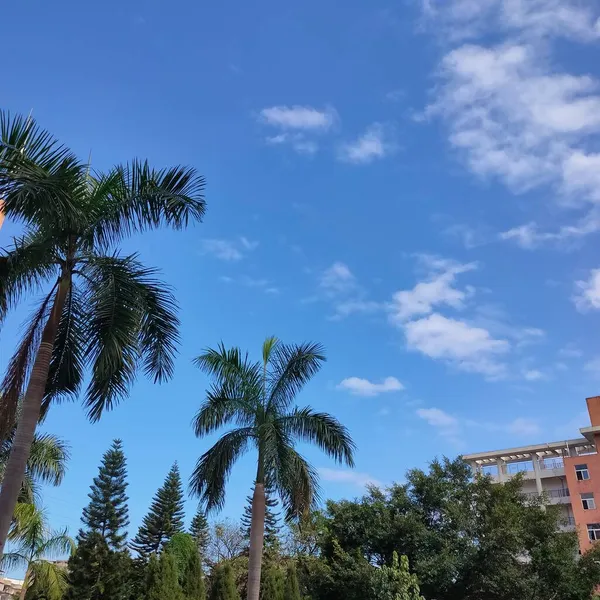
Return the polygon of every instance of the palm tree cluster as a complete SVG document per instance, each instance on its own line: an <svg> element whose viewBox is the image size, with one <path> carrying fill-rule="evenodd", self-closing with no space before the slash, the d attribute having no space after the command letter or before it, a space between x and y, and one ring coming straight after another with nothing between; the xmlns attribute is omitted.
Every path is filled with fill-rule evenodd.
<svg viewBox="0 0 600 600"><path fill-rule="evenodd" d="M130 236L166 226L178 230L202 221L205 212L204 179L192 168L180 166L154 170L146 161L134 160L99 173L31 120L0 111L0 215L19 224L23 231L0 251L0 325L12 310L34 294L40 297L0 384L0 561L11 527L15 528L21 505L31 506L36 496L36 481L60 484L68 452L63 442L50 435L37 433L38 425L57 402L80 399L92 423L127 397L139 371L158 384L173 377L179 338L178 304L174 294L156 269L144 265L137 254L121 253L119 245ZM317 472L296 449L296 442L314 443L336 461L353 466L354 445L346 428L328 414L295 406L297 396L326 360L322 346L312 343L288 345L270 336L263 344L261 360L253 361L238 348L208 348L194 362L214 380L192 424L197 438L230 426L217 443L200 457L190 480L190 489L199 499L202 513L221 509L225 501L225 487L236 460L252 449L256 456L256 474L251 510L247 598L259 600L266 506L265 489L273 490L280 500L287 520L298 519L315 507L319 497ZM182 530L179 474L175 466L131 546L142 560L154 562L154 576L172 576L170 561L159 562L167 541ZM124 552L117 542L125 534L114 531L115 540L103 541L108 525L98 530L91 504L77 541L82 552L95 552L101 546L108 562L111 553ZM32 564L52 546L48 540L64 538L46 533L38 518L36 543L9 555ZM108 493L109 479L97 482L98 501ZM207 544L197 526L195 545ZM157 512L162 507L172 518L167 524ZM32 570L26 581L38 581L42 575Z"/></svg>

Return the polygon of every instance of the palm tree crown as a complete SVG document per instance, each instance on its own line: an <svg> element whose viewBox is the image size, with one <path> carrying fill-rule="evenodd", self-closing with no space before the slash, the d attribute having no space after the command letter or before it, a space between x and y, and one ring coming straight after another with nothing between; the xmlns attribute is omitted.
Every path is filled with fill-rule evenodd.
<svg viewBox="0 0 600 600"><path fill-rule="evenodd" d="M258 459L256 483L267 484L277 490L289 519L306 513L318 501L318 479L316 471L294 447L297 441L314 443L338 462L353 466L354 444L346 428L328 414L314 411L310 407L300 408L293 406L296 397L306 384L319 370L325 359L322 346L314 343L287 346L271 336L263 344L262 361L253 362L237 348L226 349L222 344L216 349L208 349L195 360L197 366L215 379L193 422L194 431L199 438L228 425L236 426L223 435L215 445L200 457L191 478L191 488L208 510L219 509L224 505L226 482L236 460L252 447L257 451Z"/></svg>

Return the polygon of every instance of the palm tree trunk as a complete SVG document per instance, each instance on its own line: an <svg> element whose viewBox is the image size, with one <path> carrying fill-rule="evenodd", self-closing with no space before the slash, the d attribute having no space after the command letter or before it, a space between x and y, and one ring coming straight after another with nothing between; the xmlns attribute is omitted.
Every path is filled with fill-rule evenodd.
<svg viewBox="0 0 600 600"><path fill-rule="evenodd" d="M59 283L51 313L43 331L40 345L38 349L25 395L23 400L22 407L0 491L0 561L2 558L5 544L15 508L26 470L26 464L29 457L34 436L46 387L52 353L58 326L70 285L70 280L68 276L63 276Z"/></svg>
<svg viewBox="0 0 600 600"><path fill-rule="evenodd" d="M266 509L264 484L257 482L254 491L252 505L249 556L247 600L259 600L260 590L262 561L264 538L264 526Z"/></svg>
<svg viewBox="0 0 600 600"><path fill-rule="evenodd" d="M29 566L28 566L25 574L21 590L19 594L19 600L25 600L26 595L29 584L30 575Z"/></svg>

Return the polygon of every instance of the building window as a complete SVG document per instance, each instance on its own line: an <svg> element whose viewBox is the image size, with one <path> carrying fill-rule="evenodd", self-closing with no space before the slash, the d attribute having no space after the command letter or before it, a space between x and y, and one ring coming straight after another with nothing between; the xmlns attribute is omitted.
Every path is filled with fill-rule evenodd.
<svg viewBox="0 0 600 600"><path fill-rule="evenodd" d="M588 534L590 541L595 541L600 539L600 523L587 524Z"/></svg>
<svg viewBox="0 0 600 600"><path fill-rule="evenodd" d="M590 479L590 477L588 469L587 464L580 464L575 466L577 480L581 481Z"/></svg>
<svg viewBox="0 0 600 600"><path fill-rule="evenodd" d="M594 497L594 493L583 493L582 495L581 493L581 498L584 511L585 510L592 510L596 508Z"/></svg>

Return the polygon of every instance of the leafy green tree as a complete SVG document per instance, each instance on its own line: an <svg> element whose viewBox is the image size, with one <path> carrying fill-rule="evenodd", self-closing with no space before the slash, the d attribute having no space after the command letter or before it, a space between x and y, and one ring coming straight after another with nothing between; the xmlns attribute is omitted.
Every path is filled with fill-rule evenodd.
<svg viewBox="0 0 600 600"><path fill-rule="evenodd" d="M32 514L26 519L27 526L19 531L15 550L5 553L0 564L2 570L20 567L25 567L25 575L19 600L24 600L29 589L35 587L39 593L43 591L48 600L61 600L67 586L65 571L51 560L72 553L74 549L74 542L68 535L66 530L58 532L48 529L46 516L44 512L29 505Z"/></svg>
<svg viewBox="0 0 600 600"><path fill-rule="evenodd" d="M191 523L190 529L190 533L194 539L201 557L205 558L208 545L210 541L210 530L207 518L202 510L198 510Z"/></svg>
<svg viewBox="0 0 600 600"><path fill-rule="evenodd" d="M189 555L183 570L181 585L185 600L206 600L206 593L203 572L199 553L195 551Z"/></svg>
<svg viewBox="0 0 600 600"><path fill-rule="evenodd" d="M153 553L158 553L174 534L184 532L184 517L183 490L179 470L176 462L169 472L163 485L157 492L152 502L149 512L144 518L137 534L131 544L132 548L138 552L140 556L147 557Z"/></svg>
<svg viewBox="0 0 600 600"><path fill-rule="evenodd" d="M284 600L284 578L283 573L280 568L274 565L270 565L264 573L262 589L261 600Z"/></svg>
<svg viewBox="0 0 600 600"><path fill-rule="evenodd" d="M179 585L177 567L175 558L169 552L162 552L159 559L155 554L151 555L148 566L148 580L145 600L183 600L183 594Z"/></svg>
<svg viewBox="0 0 600 600"><path fill-rule="evenodd" d="M294 563L290 563L287 568L284 587L283 600L302 600L300 592L299 584L296 567Z"/></svg>
<svg viewBox="0 0 600 600"><path fill-rule="evenodd" d="M89 495L90 501L83 511L82 521L85 527L79 531L77 549L69 562L69 587L67 600L125 600L130 592L130 573L131 562L125 544L127 533L125 529L129 523L126 491L127 485L126 461L120 440L114 440L109 450L104 453L97 477L94 478Z"/></svg>
<svg viewBox="0 0 600 600"><path fill-rule="evenodd" d="M183 580L183 575L190 558L194 555L198 555L198 552L196 544L191 534L180 532L174 534L168 542L164 546L164 551L169 553L175 560L180 582L181 584Z"/></svg>
<svg viewBox="0 0 600 600"><path fill-rule="evenodd" d="M78 398L84 381L88 382L84 403L93 422L126 397L139 369L158 383L172 376L178 337L176 302L170 290L157 277L157 272L142 265L136 255L120 256L116 246L130 234L166 225L180 230L191 220L201 220L204 213L203 180L191 169L178 167L153 171L146 162L134 161L101 174L94 171L29 119L13 118L0 111L0 191L5 216L23 224L23 232L0 257L0 320L26 295L44 289L43 297L27 326L0 387L0 439L4 438L14 422L21 397L21 411L0 491L0 552L1 556L26 470L37 424L52 402L64 397Z"/></svg>
<svg viewBox="0 0 600 600"><path fill-rule="evenodd" d="M265 484L272 485L280 496L288 518L305 514L314 506L317 497L318 479L316 471L295 449L294 445L297 440L313 443L338 462L353 465L354 445L346 428L330 415L313 411L310 407L292 408L295 398L305 385L319 370L325 359L322 347L317 344L285 345L272 336L264 341L261 361L253 362L237 348L227 349L222 345L217 349L208 349L196 359L196 364L215 380L195 418L194 427L197 437L211 434L222 427L234 423L237 427L223 435L220 440L199 459L191 478L191 487L207 510L220 508L224 503L226 482L236 460L252 446L257 450L257 470L252 505L252 519L249 555L248 600L259 600L264 534L265 504Z"/></svg>
<svg viewBox="0 0 600 600"><path fill-rule="evenodd" d="M339 581L352 582L350 587L358 589L360 582L352 580L353 573L366 572L360 579L368 579L367 565L393 566L395 551L407 557L425 598L447 600L587 600L600 582L600 564L586 556L577 560L577 534L560 532L560 506L548 506L541 511L539 504L525 499L521 491L522 481L518 476L500 486L484 476L473 479L469 466L460 459L432 462L428 471L416 470L408 471L406 484L392 486L384 492L373 487L363 498L356 501L329 502L320 547L322 565L312 562L307 585L315 586L314 600L353 599L350 589L339 592ZM361 591L362 597L367 598L369 593ZM600 560L599 550L594 560Z"/></svg>
<svg viewBox="0 0 600 600"><path fill-rule="evenodd" d="M237 591L233 570L230 564L226 562L218 565L214 568L209 600L240 600L240 597Z"/></svg>
<svg viewBox="0 0 600 600"><path fill-rule="evenodd" d="M417 577L410 573L408 559L403 555L399 561L397 553L394 553L391 566L384 565L382 568L374 571L371 584L373 592L373 600L424 600L420 593L418 581Z"/></svg>

